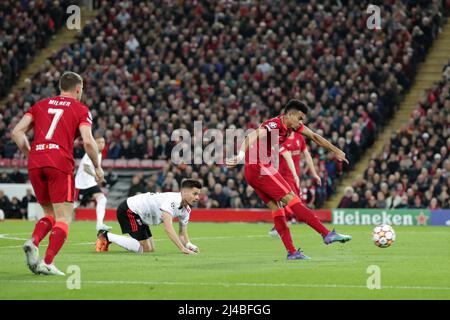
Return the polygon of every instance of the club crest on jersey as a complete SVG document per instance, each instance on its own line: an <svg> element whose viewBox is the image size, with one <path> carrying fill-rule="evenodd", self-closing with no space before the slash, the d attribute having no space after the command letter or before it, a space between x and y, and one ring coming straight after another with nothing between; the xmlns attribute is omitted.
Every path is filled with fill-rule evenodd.
<svg viewBox="0 0 450 320"><path fill-rule="evenodd" d="M273 129L277 128L277 123L275 122L270 122L269 125L269 127Z"/></svg>
<svg viewBox="0 0 450 320"><path fill-rule="evenodd" d="M172 210L175 210L176 208L176 206L174 202L172 202L171 205Z"/></svg>

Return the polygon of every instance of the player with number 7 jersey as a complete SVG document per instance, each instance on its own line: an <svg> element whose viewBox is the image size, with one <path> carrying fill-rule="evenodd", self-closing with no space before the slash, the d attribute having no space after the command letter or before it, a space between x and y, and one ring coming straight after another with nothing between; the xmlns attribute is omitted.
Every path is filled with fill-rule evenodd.
<svg viewBox="0 0 450 320"><path fill-rule="evenodd" d="M29 179L33 187L36 197L46 215L36 223L34 231L30 240L26 241L23 247L29 269L35 274L58 275L64 275L64 273L58 270L52 262L62 247L67 237L73 209L74 193L74 159L73 152L74 140L80 135L83 139L84 147L94 165L97 181L102 180L104 175L98 159L98 149L91 132L92 118L88 108L80 102L83 86L83 81L80 75L73 72L65 72L61 77L59 83L61 95L39 101L28 110L13 130L12 138L22 152L28 156L28 167ZM40 260L38 248L39 244L50 232L49 243L44 259ZM34 128L34 138L30 147L26 133Z"/></svg>
<svg viewBox="0 0 450 320"><path fill-rule="evenodd" d="M36 168L47 167L51 167L56 168L67 174L72 174L74 170L74 159L73 155L74 141L80 134L79 127L84 125L92 127L92 116L87 107L82 103L74 98L62 96L57 96L39 101L26 112L26 115L31 116L35 124L34 131L34 138L29 155L28 164L28 169L32 170ZM72 201L73 192L69 192L67 200ZM74 184L72 179L71 184Z"/></svg>

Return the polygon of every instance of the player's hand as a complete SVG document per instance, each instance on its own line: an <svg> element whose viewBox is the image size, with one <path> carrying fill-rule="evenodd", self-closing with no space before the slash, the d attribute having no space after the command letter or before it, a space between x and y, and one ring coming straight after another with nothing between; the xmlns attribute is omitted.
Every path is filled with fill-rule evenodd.
<svg viewBox="0 0 450 320"><path fill-rule="evenodd" d="M238 165L241 160L239 156L234 156L234 157L227 159L226 160L226 166L229 168L233 168Z"/></svg>
<svg viewBox="0 0 450 320"><path fill-rule="evenodd" d="M349 162L346 158L346 157L345 153L341 150L339 150L335 152L335 155L338 161L343 161L348 164L349 164Z"/></svg>
<svg viewBox="0 0 450 320"><path fill-rule="evenodd" d="M232 168L238 165L242 160L245 156L245 152L244 151L240 151L238 155L228 159L226 159L226 165L228 168Z"/></svg>
<svg viewBox="0 0 450 320"><path fill-rule="evenodd" d="M95 167L96 181L97 182L103 182L104 180L104 172L102 168L101 167L97 167L96 169Z"/></svg>
<svg viewBox="0 0 450 320"><path fill-rule="evenodd" d="M320 176L315 173L315 174L312 175L312 178L315 183L320 186L322 185Z"/></svg>
<svg viewBox="0 0 450 320"><path fill-rule="evenodd" d="M197 254L197 253L193 251L183 247L181 251L183 252L181 253L188 254Z"/></svg>
<svg viewBox="0 0 450 320"><path fill-rule="evenodd" d="M26 147L22 149L23 155L24 153L25 158L28 158L29 156L30 148L31 147L27 146Z"/></svg>
<svg viewBox="0 0 450 320"><path fill-rule="evenodd" d="M200 253L200 251L198 247L190 242L189 242L187 243L186 243L185 247L190 250L196 253Z"/></svg>

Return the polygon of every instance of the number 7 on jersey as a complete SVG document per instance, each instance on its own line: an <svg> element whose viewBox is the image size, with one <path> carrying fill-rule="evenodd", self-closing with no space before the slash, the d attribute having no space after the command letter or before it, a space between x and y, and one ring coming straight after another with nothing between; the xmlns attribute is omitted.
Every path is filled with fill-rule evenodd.
<svg viewBox="0 0 450 320"><path fill-rule="evenodd" d="M63 109L59 109L49 108L48 111L49 114L53 114L54 116L50 127L45 137L46 140L50 140L52 138L57 125L64 112L64 110Z"/></svg>

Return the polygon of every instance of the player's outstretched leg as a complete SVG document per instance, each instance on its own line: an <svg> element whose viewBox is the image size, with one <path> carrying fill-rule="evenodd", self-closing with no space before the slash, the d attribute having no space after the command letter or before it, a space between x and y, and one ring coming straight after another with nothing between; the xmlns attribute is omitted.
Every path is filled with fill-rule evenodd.
<svg viewBox="0 0 450 320"><path fill-rule="evenodd" d="M108 231L113 228L104 224L104 220L106 208L107 198L101 193L99 193L95 195L96 205L96 214L97 220L96 227L97 231L101 230L105 230Z"/></svg>
<svg viewBox="0 0 450 320"><path fill-rule="evenodd" d="M343 243L351 240L352 236L339 234L333 229L333 231L328 230L317 217L312 210L305 206L298 197L294 196L288 202L287 206L293 211L296 216L298 220L306 223L320 234L322 235L325 244L330 244L334 242L341 242ZM290 195L286 196L290 198Z"/></svg>
<svg viewBox="0 0 450 320"><path fill-rule="evenodd" d="M349 235L339 234L333 229L328 235L324 237L324 243L328 245L334 242L339 242L344 243L351 240L353 238Z"/></svg>
<svg viewBox="0 0 450 320"><path fill-rule="evenodd" d="M140 242L133 238L125 236L115 234L102 230L101 229L98 233L96 245L96 252L108 251L109 243L114 243L129 251L137 253L142 253L143 249Z"/></svg>
<svg viewBox="0 0 450 320"><path fill-rule="evenodd" d="M305 206L297 196L293 196L293 198L288 202L287 206L295 215L298 220L304 222L314 229L315 231L319 233L324 237L329 234L330 231L325 227L313 212L312 210Z"/></svg>

